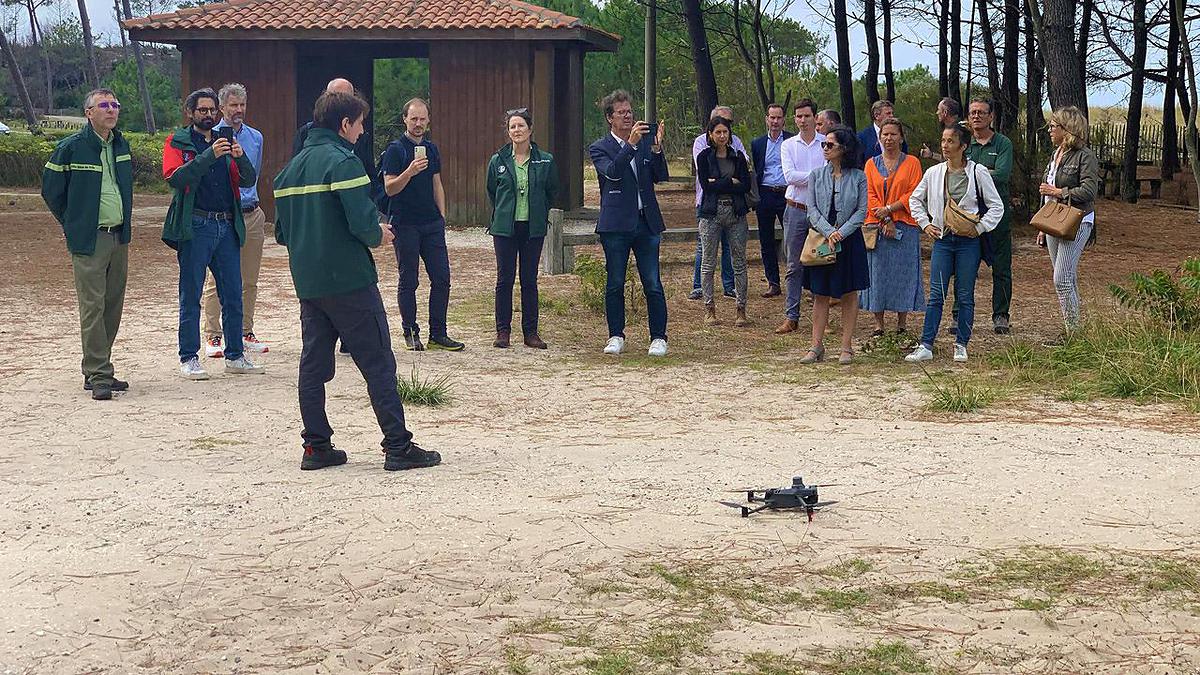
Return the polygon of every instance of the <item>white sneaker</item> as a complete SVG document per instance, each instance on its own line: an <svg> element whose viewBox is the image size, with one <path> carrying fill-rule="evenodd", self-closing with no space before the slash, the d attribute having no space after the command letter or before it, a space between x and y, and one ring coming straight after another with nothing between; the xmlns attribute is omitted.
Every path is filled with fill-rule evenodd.
<svg viewBox="0 0 1200 675"><path fill-rule="evenodd" d="M253 332L250 332L243 335L243 347L245 351L253 353L265 353L269 352L269 347L266 343L257 339Z"/></svg>
<svg viewBox="0 0 1200 675"><path fill-rule="evenodd" d="M928 361L932 360L933 355L930 349L921 343L912 353L911 353L905 357L905 361L911 363Z"/></svg>
<svg viewBox="0 0 1200 675"><path fill-rule="evenodd" d="M225 372L237 374L261 374L265 373L265 367L253 364L244 355L235 360L226 359L225 364Z"/></svg>
<svg viewBox="0 0 1200 675"><path fill-rule="evenodd" d="M209 379L209 375L201 366L198 357L192 357L186 361L182 362L180 368L181 375L186 379L193 380L205 380Z"/></svg>
<svg viewBox="0 0 1200 675"><path fill-rule="evenodd" d="M957 343L954 346L954 351L953 360L956 362L966 362L968 359L967 349L965 345Z"/></svg>
<svg viewBox="0 0 1200 675"><path fill-rule="evenodd" d="M648 352L648 356L659 357L663 357L667 355L667 340L659 338L652 340Z"/></svg>
<svg viewBox="0 0 1200 675"><path fill-rule="evenodd" d="M209 339L205 344L204 348L206 357L211 358L221 358L223 355L222 338L218 336Z"/></svg>
<svg viewBox="0 0 1200 675"><path fill-rule="evenodd" d="M625 338L618 336L610 337L602 353L613 355L618 355L623 352L625 344Z"/></svg>

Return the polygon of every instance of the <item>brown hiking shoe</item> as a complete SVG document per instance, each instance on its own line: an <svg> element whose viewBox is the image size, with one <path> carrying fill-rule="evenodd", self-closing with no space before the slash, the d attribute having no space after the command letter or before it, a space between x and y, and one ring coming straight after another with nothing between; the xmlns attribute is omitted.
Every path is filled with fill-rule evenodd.
<svg viewBox="0 0 1200 675"><path fill-rule="evenodd" d="M751 324L747 317L745 308L737 308L736 313L736 318L734 323L735 327L745 327Z"/></svg>
<svg viewBox="0 0 1200 675"><path fill-rule="evenodd" d="M798 321L787 319L776 328L774 332L776 334L785 334L795 332L798 328Z"/></svg>
<svg viewBox="0 0 1200 675"><path fill-rule="evenodd" d="M705 312L705 325L719 325L720 323L716 316L715 305L706 305Z"/></svg>
<svg viewBox="0 0 1200 675"><path fill-rule="evenodd" d="M547 345L540 337L537 333L532 333L534 334L525 335L524 340L524 345L531 348L540 349L547 349Z"/></svg>
<svg viewBox="0 0 1200 675"><path fill-rule="evenodd" d="M508 348L510 345L510 338L511 334L510 331L497 331L493 346L497 348Z"/></svg>

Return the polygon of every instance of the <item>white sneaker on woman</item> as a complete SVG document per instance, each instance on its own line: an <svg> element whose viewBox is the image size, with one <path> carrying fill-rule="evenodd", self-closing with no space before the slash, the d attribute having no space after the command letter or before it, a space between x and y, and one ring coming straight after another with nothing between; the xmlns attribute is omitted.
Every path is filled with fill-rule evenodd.
<svg viewBox="0 0 1200 675"><path fill-rule="evenodd" d="M956 362L966 362L968 359L967 349L965 345L957 343L954 346L954 353L953 360Z"/></svg>
<svg viewBox="0 0 1200 675"><path fill-rule="evenodd" d="M667 347L667 341L661 338L653 339L648 350L648 355L654 357L663 357L667 355L668 348Z"/></svg>
<svg viewBox="0 0 1200 675"><path fill-rule="evenodd" d="M905 357L905 361L910 363L928 361L932 360L933 354L929 348L922 344Z"/></svg>
<svg viewBox="0 0 1200 675"><path fill-rule="evenodd" d="M603 353L611 355L618 355L623 352L625 344L625 338L618 336L612 336L609 339L603 351Z"/></svg>

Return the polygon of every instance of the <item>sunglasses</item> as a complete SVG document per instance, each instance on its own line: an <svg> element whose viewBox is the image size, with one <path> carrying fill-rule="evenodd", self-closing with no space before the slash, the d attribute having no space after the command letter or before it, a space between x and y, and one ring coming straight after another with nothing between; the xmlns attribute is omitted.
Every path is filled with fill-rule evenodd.
<svg viewBox="0 0 1200 675"><path fill-rule="evenodd" d="M821 147L826 150L832 150L841 147L838 143L829 142L824 140L821 144Z"/></svg>
<svg viewBox="0 0 1200 675"><path fill-rule="evenodd" d="M102 101L93 105L94 106L89 106L89 109L98 107L99 108L107 110L121 110L121 104L116 101Z"/></svg>

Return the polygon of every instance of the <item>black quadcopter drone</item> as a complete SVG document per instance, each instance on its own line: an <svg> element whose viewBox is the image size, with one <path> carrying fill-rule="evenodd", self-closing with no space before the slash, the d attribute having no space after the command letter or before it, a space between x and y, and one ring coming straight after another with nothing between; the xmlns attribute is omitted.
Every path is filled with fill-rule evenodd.
<svg viewBox="0 0 1200 675"><path fill-rule="evenodd" d="M792 479L792 485L788 487L760 490L746 489L746 501L752 504L761 504L761 506L749 506L726 501L719 501L720 504L741 510L741 517L745 518L764 510L804 510L810 523L813 519L813 515L816 510L838 503L836 501L820 502L818 495L818 487L830 487L834 484L814 485L805 485L802 477L797 476Z"/></svg>

